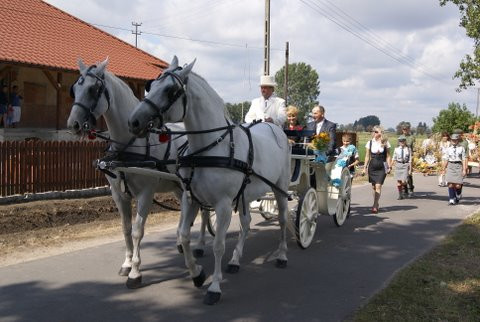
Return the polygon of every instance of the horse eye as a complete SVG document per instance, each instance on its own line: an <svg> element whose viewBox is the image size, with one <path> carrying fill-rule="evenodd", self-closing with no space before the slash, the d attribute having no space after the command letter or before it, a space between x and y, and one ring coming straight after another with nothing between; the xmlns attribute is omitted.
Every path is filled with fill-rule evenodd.
<svg viewBox="0 0 480 322"><path fill-rule="evenodd" d="M175 97L176 93L176 88L174 87L170 87L168 91L167 95L169 99L170 100L171 100Z"/></svg>
<svg viewBox="0 0 480 322"><path fill-rule="evenodd" d="M92 86L91 88L90 86L89 92L92 97L98 97L100 93L100 88L97 86Z"/></svg>

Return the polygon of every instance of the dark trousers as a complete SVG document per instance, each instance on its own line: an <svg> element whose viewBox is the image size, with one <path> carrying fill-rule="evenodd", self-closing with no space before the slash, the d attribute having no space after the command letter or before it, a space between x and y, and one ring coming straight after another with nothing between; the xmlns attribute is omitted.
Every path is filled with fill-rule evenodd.
<svg viewBox="0 0 480 322"><path fill-rule="evenodd" d="M414 190L413 180L413 176L412 175L408 175L407 180L407 185L404 185L404 190L406 194L408 191L413 192Z"/></svg>

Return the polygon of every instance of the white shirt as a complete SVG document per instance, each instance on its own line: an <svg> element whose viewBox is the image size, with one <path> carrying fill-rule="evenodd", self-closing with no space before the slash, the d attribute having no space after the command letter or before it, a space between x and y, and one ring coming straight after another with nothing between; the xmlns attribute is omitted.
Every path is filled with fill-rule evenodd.
<svg viewBox="0 0 480 322"><path fill-rule="evenodd" d="M400 146L399 146L395 148L393 155L393 160L398 162L407 163L411 161L410 154L410 150L407 146L403 147L403 156L402 155L402 147Z"/></svg>
<svg viewBox="0 0 480 322"><path fill-rule="evenodd" d="M463 146L459 145L453 146L455 145L450 145L445 151L445 153L442 158L447 161L452 162L456 162L465 160L466 158L465 148Z"/></svg>
<svg viewBox="0 0 480 322"><path fill-rule="evenodd" d="M254 121L259 119L264 120L268 117L272 118L274 124L283 127L287 117L286 112L285 100L276 96L272 95L266 101L263 96L253 100L249 110L245 117L245 122L250 123Z"/></svg>
<svg viewBox="0 0 480 322"><path fill-rule="evenodd" d="M369 142L368 140L365 146L368 149L370 149L370 141L372 142L371 151L371 153L383 153L384 151L384 147L380 144L382 143L375 140L370 140ZM389 142L387 140L386 145L386 146L389 150L391 146Z"/></svg>
<svg viewBox="0 0 480 322"><path fill-rule="evenodd" d="M317 123L316 126L316 134L319 134L321 131L321 129L323 125L324 121L324 118L322 121Z"/></svg>

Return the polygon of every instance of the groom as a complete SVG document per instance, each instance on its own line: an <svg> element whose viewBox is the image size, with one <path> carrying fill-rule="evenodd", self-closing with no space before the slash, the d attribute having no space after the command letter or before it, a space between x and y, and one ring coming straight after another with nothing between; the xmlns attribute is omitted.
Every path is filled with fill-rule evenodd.
<svg viewBox="0 0 480 322"><path fill-rule="evenodd" d="M315 134L319 134L321 132L328 132L330 139L326 152L327 156L334 155L336 146L336 123L327 120L324 116L325 112L325 108L320 105L313 107L312 112L313 121L307 123L306 130L315 131Z"/></svg>

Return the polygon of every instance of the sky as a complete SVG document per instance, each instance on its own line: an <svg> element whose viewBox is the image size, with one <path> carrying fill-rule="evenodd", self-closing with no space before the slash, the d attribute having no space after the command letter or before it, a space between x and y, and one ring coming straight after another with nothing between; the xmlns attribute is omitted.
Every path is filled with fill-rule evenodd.
<svg viewBox="0 0 480 322"><path fill-rule="evenodd" d="M420 121L432 125L432 119L451 102L463 104L475 115L477 104L477 88L456 92L460 80L452 78L462 58L473 51L473 40L466 37L464 29L459 26L460 15L457 7L451 4L441 8L438 0L272 0L271 5L271 49L270 74L274 75L285 63L285 45L289 42L289 63L305 62L318 72L320 83L319 103L326 108L326 118L339 124L351 123L363 116L377 115L384 127L395 127L400 121L408 121L415 127ZM141 0L45 0L49 3L135 46L132 22L142 23L137 47L169 63L175 54L182 65L197 59L194 71L205 78L227 103L240 103L260 96L259 81L263 71L265 0L165 0L159 1Z"/></svg>

